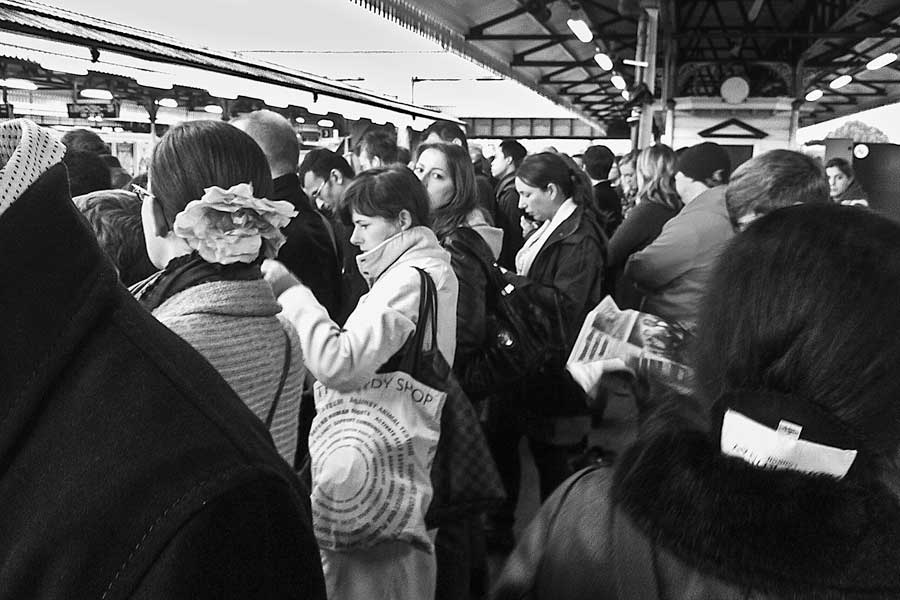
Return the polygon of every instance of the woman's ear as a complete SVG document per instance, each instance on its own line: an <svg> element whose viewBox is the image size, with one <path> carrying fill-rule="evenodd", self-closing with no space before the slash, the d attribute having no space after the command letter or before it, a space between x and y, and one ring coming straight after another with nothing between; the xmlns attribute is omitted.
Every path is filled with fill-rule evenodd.
<svg viewBox="0 0 900 600"><path fill-rule="evenodd" d="M560 194L560 188L556 184L551 182L547 184L547 189L550 195L550 199L553 201L562 201Z"/></svg>
<svg viewBox="0 0 900 600"><path fill-rule="evenodd" d="M329 178L333 185L342 185L344 182L344 178L342 173L337 169L332 169L329 174Z"/></svg>
<svg viewBox="0 0 900 600"><path fill-rule="evenodd" d="M406 209L402 209L399 214L397 219L401 230L407 230L411 228L413 220L410 212Z"/></svg>

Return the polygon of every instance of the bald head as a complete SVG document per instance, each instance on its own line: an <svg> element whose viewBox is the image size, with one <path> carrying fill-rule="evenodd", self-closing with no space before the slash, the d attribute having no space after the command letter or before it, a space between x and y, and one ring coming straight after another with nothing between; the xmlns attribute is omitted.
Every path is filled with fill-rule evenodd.
<svg viewBox="0 0 900 600"><path fill-rule="evenodd" d="M299 146L295 132L289 121L279 114L269 110L258 110L241 116L231 121L232 124L245 132L253 138L262 149L270 166L272 177L276 178L286 174L296 172L299 159Z"/></svg>

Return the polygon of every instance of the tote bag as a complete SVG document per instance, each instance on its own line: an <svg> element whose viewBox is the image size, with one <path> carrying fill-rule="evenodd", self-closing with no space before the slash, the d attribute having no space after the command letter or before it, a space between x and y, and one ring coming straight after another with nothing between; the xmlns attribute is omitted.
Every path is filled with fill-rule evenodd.
<svg viewBox="0 0 900 600"><path fill-rule="evenodd" d="M425 353L437 352L435 296L426 292L423 284L416 329L399 353L378 373L358 390L342 392L328 388L318 382L314 386L316 411L309 437L312 482L311 501L314 530L320 547L338 551L368 548L389 540L404 541L432 552L433 545L426 529L425 518L433 493L430 475L440 434L440 422L447 393L414 378Z"/></svg>

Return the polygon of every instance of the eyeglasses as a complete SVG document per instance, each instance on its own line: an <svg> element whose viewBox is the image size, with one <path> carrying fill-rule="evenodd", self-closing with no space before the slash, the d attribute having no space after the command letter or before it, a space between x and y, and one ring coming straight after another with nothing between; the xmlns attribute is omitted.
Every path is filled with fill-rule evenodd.
<svg viewBox="0 0 900 600"><path fill-rule="evenodd" d="M314 201L318 199L324 187L327 182L327 179L323 179L322 183L314 191L309 194L310 200Z"/></svg>
<svg viewBox="0 0 900 600"><path fill-rule="evenodd" d="M131 184L131 190L139 197L142 202L147 198L155 200L155 196L148 190L139 185L135 184Z"/></svg>

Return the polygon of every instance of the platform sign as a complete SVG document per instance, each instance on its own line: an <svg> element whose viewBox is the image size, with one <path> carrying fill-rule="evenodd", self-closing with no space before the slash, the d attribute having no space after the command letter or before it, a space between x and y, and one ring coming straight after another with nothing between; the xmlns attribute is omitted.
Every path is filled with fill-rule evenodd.
<svg viewBox="0 0 900 600"><path fill-rule="evenodd" d="M69 103L67 106L69 118L93 119L112 118L118 118L120 107L118 103Z"/></svg>
<svg viewBox="0 0 900 600"><path fill-rule="evenodd" d="M10 119L14 117L13 106L12 104L7 103L5 104L0 104L0 118L5 119Z"/></svg>

